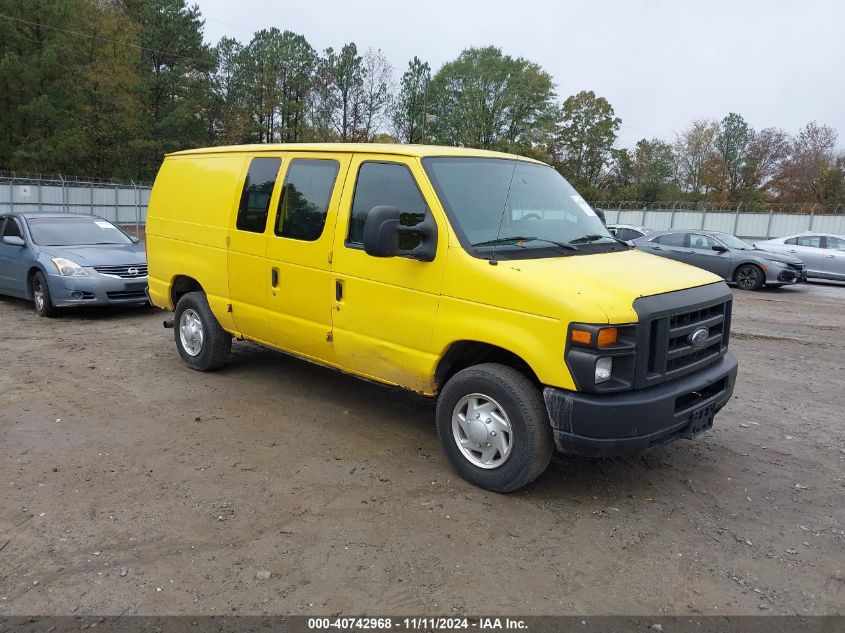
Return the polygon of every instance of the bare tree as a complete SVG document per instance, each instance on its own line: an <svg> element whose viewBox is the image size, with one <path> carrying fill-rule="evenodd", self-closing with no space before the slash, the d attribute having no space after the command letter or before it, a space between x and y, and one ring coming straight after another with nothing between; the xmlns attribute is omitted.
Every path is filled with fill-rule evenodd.
<svg viewBox="0 0 845 633"><path fill-rule="evenodd" d="M715 148L715 142L720 128L717 123L705 120L696 120L685 130L676 136L676 140L674 144L675 155L678 162L678 172L681 184L686 191L697 197L705 193L708 163L712 158Z"/></svg>
<svg viewBox="0 0 845 633"><path fill-rule="evenodd" d="M362 67L363 75L363 82L361 86L360 123L359 133L363 140L371 141L382 129L390 102L393 86L393 68L381 50L368 49L364 54Z"/></svg>

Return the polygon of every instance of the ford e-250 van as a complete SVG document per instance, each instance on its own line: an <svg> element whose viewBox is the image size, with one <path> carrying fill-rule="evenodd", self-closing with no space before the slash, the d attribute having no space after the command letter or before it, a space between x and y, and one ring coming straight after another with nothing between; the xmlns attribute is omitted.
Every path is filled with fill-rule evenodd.
<svg viewBox="0 0 845 633"><path fill-rule="evenodd" d="M738 363L728 348L732 296L722 279L700 269L633 250L611 236L592 209L554 168L527 158L479 150L405 145L296 144L221 147L177 152L166 157L153 187L147 226L150 300L159 307L176 311L172 321L178 353L189 366L202 372L224 366L234 338L247 339L357 376L437 398L436 425L442 447L453 467L467 480L493 491L513 491L542 474L555 448L566 453L599 456L631 454L706 431L732 394Z"/></svg>

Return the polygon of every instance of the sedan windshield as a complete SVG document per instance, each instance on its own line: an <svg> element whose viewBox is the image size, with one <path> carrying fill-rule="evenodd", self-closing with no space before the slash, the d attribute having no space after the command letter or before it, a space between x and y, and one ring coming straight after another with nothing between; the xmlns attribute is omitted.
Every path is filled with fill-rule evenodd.
<svg viewBox="0 0 845 633"><path fill-rule="evenodd" d="M730 234L720 234L722 233L716 235L717 238L726 244L729 248L743 250L754 250L755 247L747 242Z"/></svg>
<svg viewBox="0 0 845 633"><path fill-rule="evenodd" d="M561 175L549 166L520 160L454 157L438 157L423 159L424 166L461 239L474 250L496 249L500 247L526 249L554 249L561 254L584 252L584 247L600 244L618 244L589 205Z"/></svg>
<svg viewBox="0 0 845 633"><path fill-rule="evenodd" d="M122 244L131 243L131 239L113 224L100 218L74 217L50 217L38 218L28 217L27 221L32 238L35 243L42 246L70 246L77 245Z"/></svg>

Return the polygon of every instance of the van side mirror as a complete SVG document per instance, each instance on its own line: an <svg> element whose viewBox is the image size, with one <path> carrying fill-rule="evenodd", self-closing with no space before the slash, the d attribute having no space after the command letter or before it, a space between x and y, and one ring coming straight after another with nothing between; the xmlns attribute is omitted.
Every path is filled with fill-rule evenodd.
<svg viewBox="0 0 845 633"><path fill-rule="evenodd" d="M18 236L5 236L1 239L3 243L11 246L23 247L27 244L24 239Z"/></svg>
<svg viewBox="0 0 845 633"><path fill-rule="evenodd" d="M725 246L716 244L718 245L716 245L712 246L712 250L720 253L727 252L728 250Z"/></svg>
<svg viewBox="0 0 845 633"><path fill-rule="evenodd" d="M376 257L392 257L402 254L406 254L412 258L421 261L433 261L436 252L437 236L436 224L430 213L426 213L423 221L414 226L402 226L400 219L401 214L398 208L390 206L377 206L370 210L365 221L363 235L364 250L368 255ZM420 239L420 244L410 251L400 251L399 244L399 238L401 233L418 235Z"/></svg>

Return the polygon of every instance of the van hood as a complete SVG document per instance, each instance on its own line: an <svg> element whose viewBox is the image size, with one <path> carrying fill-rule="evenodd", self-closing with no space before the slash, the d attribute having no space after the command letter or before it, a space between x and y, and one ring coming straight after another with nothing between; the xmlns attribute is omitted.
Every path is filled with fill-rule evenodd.
<svg viewBox="0 0 845 633"><path fill-rule="evenodd" d="M702 269L632 249L620 252L524 260L500 260L496 266L490 266L488 261L475 259L485 267L476 270L479 275L474 282L459 289L444 288L444 293L459 292L483 303L491 303L506 309L517 309L552 318L560 318L565 314L579 314L578 320L595 323L607 322L616 323L634 322L639 320L632 304L639 297L650 296L715 283L724 283L720 277Z"/></svg>
<svg viewBox="0 0 845 633"><path fill-rule="evenodd" d="M40 247L40 251L54 257L60 257L68 259L84 267L108 265L131 265L146 264L146 255L144 245L132 243L128 244L88 245L54 246L48 246Z"/></svg>

